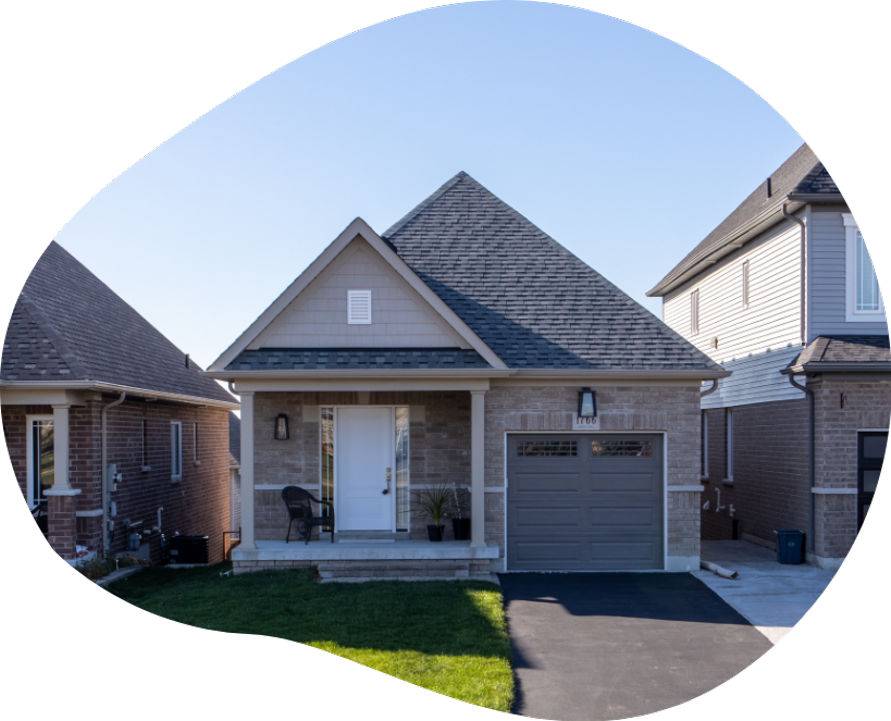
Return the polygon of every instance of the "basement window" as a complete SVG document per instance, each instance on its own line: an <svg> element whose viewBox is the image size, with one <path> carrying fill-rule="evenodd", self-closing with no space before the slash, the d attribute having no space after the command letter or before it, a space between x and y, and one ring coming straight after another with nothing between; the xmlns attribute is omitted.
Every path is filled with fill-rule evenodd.
<svg viewBox="0 0 891 721"><path fill-rule="evenodd" d="M366 325L372 323L371 294L371 290L349 290L347 293L347 312L348 324L359 324Z"/></svg>

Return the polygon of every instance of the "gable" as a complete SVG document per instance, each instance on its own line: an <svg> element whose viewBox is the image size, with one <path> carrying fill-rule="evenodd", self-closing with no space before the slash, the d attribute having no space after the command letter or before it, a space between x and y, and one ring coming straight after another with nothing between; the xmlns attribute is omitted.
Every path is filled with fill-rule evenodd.
<svg viewBox="0 0 891 721"><path fill-rule="evenodd" d="M357 235L256 337L248 346L249 350L273 348L470 348L468 344L381 256L365 239ZM371 290L371 324L349 324L347 317L347 298L350 290Z"/></svg>

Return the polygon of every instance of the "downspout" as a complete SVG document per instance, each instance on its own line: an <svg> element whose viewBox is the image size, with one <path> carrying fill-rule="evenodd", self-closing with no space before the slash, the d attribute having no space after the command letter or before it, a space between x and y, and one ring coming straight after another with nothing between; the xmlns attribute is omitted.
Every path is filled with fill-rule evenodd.
<svg viewBox="0 0 891 721"><path fill-rule="evenodd" d="M815 396L812 388L797 381L795 376L800 374L791 373L788 377L790 384L806 393L809 404L809 438L808 461L808 484L809 508L809 527L807 537L807 547L813 553L815 549L815 495L813 491L815 484Z"/></svg>
<svg viewBox="0 0 891 721"><path fill-rule="evenodd" d="M110 505L110 491L107 467L107 411L123 403L127 395L123 390L117 399L103 406L101 412L101 477L103 520L103 552L108 557L110 550L110 526L111 522Z"/></svg>
<svg viewBox="0 0 891 721"><path fill-rule="evenodd" d="M719 381L716 377L715 379L712 379L712 386L705 390L700 392L700 397L701 399L709 395L714 392L718 389Z"/></svg>
<svg viewBox="0 0 891 721"><path fill-rule="evenodd" d="M788 212L787 207L788 203L783 203L782 208L783 216L799 225L800 231L800 272L801 276L800 291L800 342L803 348L807 344L806 329L807 318L806 314L807 302L807 258L806 223L795 215Z"/></svg>

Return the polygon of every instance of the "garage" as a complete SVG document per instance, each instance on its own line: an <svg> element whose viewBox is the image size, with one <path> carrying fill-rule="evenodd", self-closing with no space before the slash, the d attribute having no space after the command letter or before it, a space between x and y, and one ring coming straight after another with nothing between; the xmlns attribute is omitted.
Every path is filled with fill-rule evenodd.
<svg viewBox="0 0 891 721"><path fill-rule="evenodd" d="M663 569L664 525L663 440L661 434L508 434L507 439L507 570L512 571L579 571L658 570Z"/></svg>

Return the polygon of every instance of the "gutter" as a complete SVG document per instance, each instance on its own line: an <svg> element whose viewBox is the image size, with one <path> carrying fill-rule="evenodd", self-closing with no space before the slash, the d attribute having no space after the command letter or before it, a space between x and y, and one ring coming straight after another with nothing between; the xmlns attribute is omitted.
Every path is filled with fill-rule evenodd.
<svg viewBox="0 0 891 721"><path fill-rule="evenodd" d="M794 222L799 225L800 231L800 270L801 274L800 291L800 340L802 347L807 344L806 330L807 286L807 281L808 277L807 270L807 235L805 222L796 216L788 211L787 203L783 203L782 208L782 213L785 218Z"/></svg>
<svg viewBox="0 0 891 721"><path fill-rule="evenodd" d="M803 374L824 373L891 373L891 362L812 362L789 367L783 373L799 375Z"/></svg>
<svg viewBox="0 0 891 721"><path fill-rule="evenodd" d="M225 408L229 410L236 410L240 407L236 400L226 401L185 394L153 390L131 386L86 380L70 381L0 381L0 389L19 390L43 390L47 389L76 390L119 393L124 392L128 395L172 401L204 406Z"/></svg>
<svg viewBox="0 0 891 721"><path fill-rule="evenodd" d="M809 417L808 462L808 482L809 512L809 525L807 537L807 547L813 554L815 547L815 495L813 491L815 484L815 452L816 448L815 427L815 398L813 389L806 385L799 383L796 379L796 375L803 375L794 372L782 371L787 373L790 384L796 388L804 392L808 399Z"/></svg>

